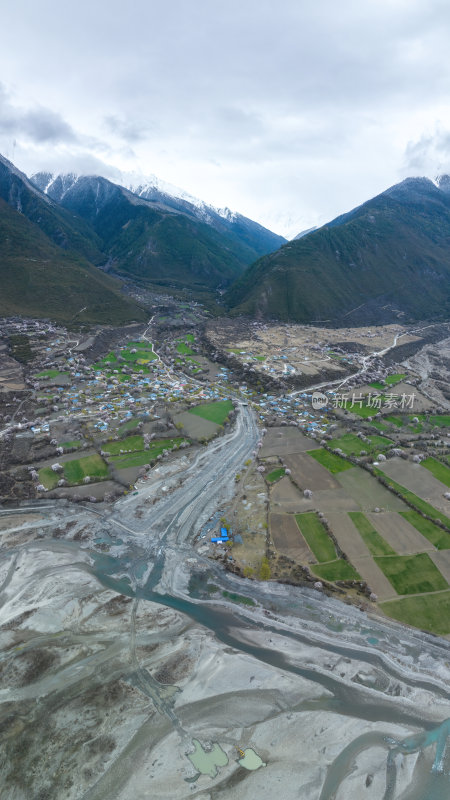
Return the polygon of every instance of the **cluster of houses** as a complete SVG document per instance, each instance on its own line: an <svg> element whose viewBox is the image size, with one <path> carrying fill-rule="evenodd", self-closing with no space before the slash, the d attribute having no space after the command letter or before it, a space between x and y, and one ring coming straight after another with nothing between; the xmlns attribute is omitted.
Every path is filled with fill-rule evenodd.
<svg viewBox="0 0 450 800"><path fill-rule="evenodd" d="M88 366L83 355L79 353L66 353L65 357L55 355L65 340L55 328L52 334L59 334L44 351L43 357L39 359L30 382L42 404L40 418L30 427L34 434L49 434L51 421L76 420L87 422L95 429L103 433L133 417L159 419L154 407L178 401L186 401L191 403L221 399L229 388L230 372L225 368L220 369L217 381L213 384L197 384L173 371L169 372L161 361L152 361L147 366L149 371L144 372L139 369L139 365L128 364L130 374L119 374L111 368L115 365L106 361L99 367ZM51 376L54 371L58 372L58 376Z"/></svg>

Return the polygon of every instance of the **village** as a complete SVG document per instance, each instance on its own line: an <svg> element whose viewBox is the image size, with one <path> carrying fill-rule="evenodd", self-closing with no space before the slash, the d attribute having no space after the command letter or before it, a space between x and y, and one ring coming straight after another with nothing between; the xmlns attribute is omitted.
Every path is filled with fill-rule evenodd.
<svg viewBox="0 0 450 800"><path fill-rule="evenodd" d="M224 509L212 509L211 521L196 534L198 556L219 562L242 577L313 585L328 592L343 592L350 602L401 603L419 589L448 593L450 538L449 502L450 498L450 418L421 385L420 376L412 369L382 359L402 328L363 329L341 332L338 345L337 332L286 326L271 326L225 319L166 327L160 313L158 323L76 332L43 321L15 319L4 320L0 404L0 428L2 439L2 507L32 498L107 504L127 495L135 495L135 517L144 519L154 486L163 494L175 491L200 452L214 439L233 430L237 415L248 408L256 418L262 438L236 475L233 501ZM300 337L307 338L302 352L317 356L309 387L296 384L299 361L285 360ZM387 573L393 557L410 559L411 581L398 581ZM430 559L428 584L418 580L423 558ZM343 352L331 374L326 351ZM403 529L404 545L392 547L399 524ZM403 331L406 346L419 338ZM294 368L291 375L284 368L287 362Z"/></svg>
<svg viewBox="0 0 450 800"><path fill-rule="evenodd" d="M325 331L299 326L270 328L253 322L245 332L229 319L208 326L206 334L195 326L168 331L155 326L151 329L141 325L122 329L99 330L76 334L49 322L14 318L2 321L3 343L0 353L0 426L4 445L3 468L11 468L13 477L24 465L33 476L34 493L55 491L58 496L108 498L133 488L154 461L167 457L175 449L201 446L231 422L228 417L233 408L232 397L251 403L262 426L294 424L313 437L329 436L338 421L357 428L359 420L367 418L380 430L387 426L379 418L397 410L424 413L434 404L417 390L418 376L395 373L384 382L389 370L375 357L366 368L363 384L356 373L367 359L368 348L361 344L366 338L378 348L392 340L392 325L377 331L353 330L353 340L347 342L348 349L338 364L339 378L317 406L312 400L313 387L304 391L286 383L286 350L292 350L292 342L308 337L301 349L306 362L316 351L316 370L337 331L329 331L326 343L321 342ZM192 408L223 400L226 404L215 413L193 414ZM233 330L241 336L241 347L230 347L230 338ZM220 348L218 328L226 338L226 348ZM30 484L18 479L18 495ZM395 430L395 419L386 423ZM342 361L352 370L345 373ZM62 469L51 470L56 462Z"/></svg>
<svg viewBox="0 0 450 800"><path fill-rule="evenodd" d="M127 330L74 334L49 322L14 319L3 320L3 345L1 369L0 420L3 445L3 470L10 472L3 498L31 496L51 492L60 497L110 500L134 486L154 461L164 458L175 449L199 446L218 434L232 409L231 396L252 402L262 423L271 416L297 422L308 431L326 432L326 416L315 412L307 395L271 394L235 378L233 370L202 353L201 338L195 331L165 333L157 350L149 339L144 326L132 326ZM209 420L188 412L195 406L222 400L229 403ZM33 483L23 480L23 467L27 468Z"/></svg>

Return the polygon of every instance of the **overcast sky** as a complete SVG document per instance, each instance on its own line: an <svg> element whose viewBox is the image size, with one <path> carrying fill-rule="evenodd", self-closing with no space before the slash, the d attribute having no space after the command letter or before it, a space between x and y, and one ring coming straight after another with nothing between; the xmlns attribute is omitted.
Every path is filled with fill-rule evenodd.
<svg viewBox="0 0 450 800"><path fill-rule="evenodd" d="M113 179L117 170L154 174L215 205L230 207L287 236L335 217L409 175L434 175L450 171L450 0L227 0L173 0L165 4L160 0L18 0L3 2L0 56L0 151L28 174L40 169L102 174Z"/></svg>

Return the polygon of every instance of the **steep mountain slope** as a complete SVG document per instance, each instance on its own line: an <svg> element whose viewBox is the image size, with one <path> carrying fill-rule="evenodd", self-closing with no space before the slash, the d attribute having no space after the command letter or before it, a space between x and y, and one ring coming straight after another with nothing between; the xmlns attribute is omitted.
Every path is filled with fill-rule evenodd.
<svg viewBox="0 0 450 800"><path fill-rule="evenodd" d="M13 208L33 222L57 245L63 249L75 251L96 265L105 261L101 251L101 242L93 230L83 219L75 217L37 189L35 185L9 161L0 155L0 197Z"/></svg>
<svg viewBox="0 0 450 800"><path fill-rule="evenodd" d="M364 322L371 324L398 318L398 313L412 319L449 316L450 311L450 194L448 190L449 180L444 176L436 185L424 178L408 179L305 237L292 241L273 254L259 260L233 286L224 298L233 311L299 322L326 321L353 324Z"/></svg>
<svg viewBox="0 0 450 800"><path fill-rule="evenodd" d="M175 188L157 181L156 185L151 183L131 183L126 187L135 194L151 202L162 204L179 212L184 213L206 223L215 230L226 235L242 245L247 246L254 254L253 258L273 252L287 242L285 238L272 232L255 222L238 213L231 211L227 208L217 209Z"/></svg>
<svg viewBox="0 0 450 800"><path fill-rule="evenodd" d="M296 235L293 239L294 240L298 240L311 233L317 230L317 225L302 231Z"/></svg>
<svg viewBox="0 0 450 800"><path fill-rule="evenodd" d="M95 235L82 220L72 220L73 216L56 206L36 190L19 171L2 159L0 165L0 315L20 314L66 321L120 323L136 319L146 319L147 314L121 294L117 282L105 275L72 248L78 245L80 249L99 255ZM84 228L88 229L86 239L82 236Z"/></svg>
<svg viewBox="0 0 450 800"><path fill-rule="evenodd" d="M100 239L110 269L117 273L129 276L142 282L171 288L188 288L197 291L211 290L228 285L262 252L268 252L279 246L283 239L239 215L230 215L229 219L204 206L197 206L181 198L173 197L151 186L139 186L134 193L101 177L68 175L55 177L46 173L39 173L32 178L33 182L60 205L84 218L93 228Z"/></svg>

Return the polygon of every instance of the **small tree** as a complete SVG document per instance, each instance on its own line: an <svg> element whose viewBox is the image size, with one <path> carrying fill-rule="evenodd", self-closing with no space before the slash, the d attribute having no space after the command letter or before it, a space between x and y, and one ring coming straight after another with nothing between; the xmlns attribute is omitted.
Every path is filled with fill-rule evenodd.
<svg viewBox="0 0 450 800"><path fill-rule="evenodd" d="M263 580L269 580L271 576L271 571L269 561L267 557L264 557L262 560L260 569L259 574L260 579Z"/></svg>

